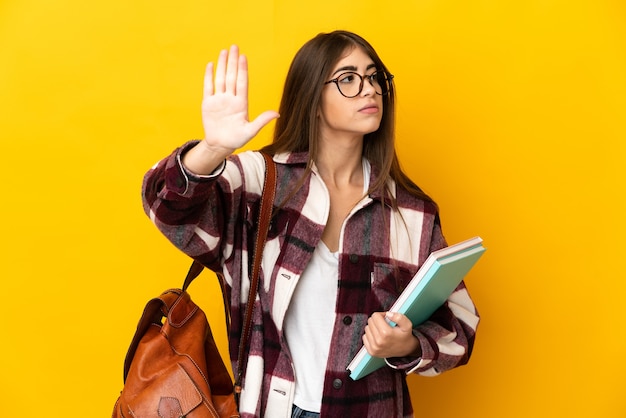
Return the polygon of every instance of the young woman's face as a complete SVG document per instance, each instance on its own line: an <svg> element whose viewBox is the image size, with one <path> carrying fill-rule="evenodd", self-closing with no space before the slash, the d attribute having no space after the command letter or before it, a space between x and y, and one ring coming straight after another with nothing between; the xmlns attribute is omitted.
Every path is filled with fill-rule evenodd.
<svg viewBox="0 0 626 418"><path fill-rule="evenodd" d="M321 102L318 114L320 121L320 131L323 138L331 139L340 136L349 136L362 139L363 135L376 131L381 123L383 111L382 96L377 94L374 87L366 76L371 75L377 70L373 61L361 48L355 47L347 50L341 59L335 65L329 79L341 78L347 72L357 73L363 77L363 87L361 92L354 97L346 97L340 93L337 84L333 82L326 84L322 92ZM343 92L350 94L349 84L356 83L356 91L358 91L359 79L354 73L351 77L339 82Z"/></svg>

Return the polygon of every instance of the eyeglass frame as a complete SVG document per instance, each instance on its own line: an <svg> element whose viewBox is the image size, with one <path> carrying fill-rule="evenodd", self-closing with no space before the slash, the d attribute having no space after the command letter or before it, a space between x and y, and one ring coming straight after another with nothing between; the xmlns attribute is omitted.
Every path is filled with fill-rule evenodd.
<svg viewBox="0 0 626 418"><path fill-rule="evenodd" d="M331 83L335 83L336 86L341 95L347 98L353 98L357 96L362 93L364 86L364 79L366 78L374 88L376 94L381 95L387 95L391 90L391 85L394 75L388 73L383 70L377 70L371 74L363 76L357 72L351 71L347 71L341 74L335 78L325 82L324 85ZM348 96L343 93L339 85L339 79L347 74L354 74L360 78L360 84L358 92L352 96ZM377 93L372 80L380 71L386 76L386 80L389 86L386 93Z"/></svg>

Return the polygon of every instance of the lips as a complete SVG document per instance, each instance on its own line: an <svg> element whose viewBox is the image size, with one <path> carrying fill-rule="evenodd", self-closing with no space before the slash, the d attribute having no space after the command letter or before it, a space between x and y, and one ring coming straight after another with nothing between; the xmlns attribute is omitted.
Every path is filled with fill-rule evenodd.
<svg viewBox="0 0 626 418"><path fill-rule="evenodd" d="M366 113L377 113L379 110L378 106L375 104L369 104L363 107L364 108L359 109L359 112Z"/></svg>

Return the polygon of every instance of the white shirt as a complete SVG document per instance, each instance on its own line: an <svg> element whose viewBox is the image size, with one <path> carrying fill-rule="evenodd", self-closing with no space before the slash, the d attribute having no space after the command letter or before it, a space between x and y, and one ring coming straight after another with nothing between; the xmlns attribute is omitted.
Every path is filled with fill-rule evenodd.
<svg viewBox="0 0 626 418"><path fill-rule="evenodd" d="M307 411L320 413L326 367L335 318L338 281L338 252L331 252L321 239L309 263L300 278L293 295L284 324L285 336L290 349L295 371L295 389L294 404ZM371 169L368 160L363 159L364 193L368 191Z"/></svg>
<svg viewBox="0 0 626 418"><path fill-rule="evenodd" d="M338 253L332 253L321 240L314 252L311 260L304 271L294 292L285 321L285 334L290 350L296 374L295 379L296 385L294 403L302 409L313 412L320 412L326 366L334 323L338 281Z"/></svg>

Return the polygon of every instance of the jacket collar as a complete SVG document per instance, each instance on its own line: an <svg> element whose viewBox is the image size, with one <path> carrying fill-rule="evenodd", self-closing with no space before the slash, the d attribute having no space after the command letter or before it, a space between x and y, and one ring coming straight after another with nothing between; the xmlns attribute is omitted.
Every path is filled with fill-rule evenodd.
<svg viewBox="0 0 626 418"><path fill-rule="evenodd" d="M292 165L306 165L309 160L309 151L304 151L302 152L282 153L276 154L272 157L277 164ZM382 191L375 191L368 196L372 199L379 201L383 200L386 206L392 207L390 196L383 196ZM377 166L370 164L371 166L370 184L374 183L380 176L380 171ZM395 198L396 192L396 183L390 179L388 181L388 187Z"/></svg>

